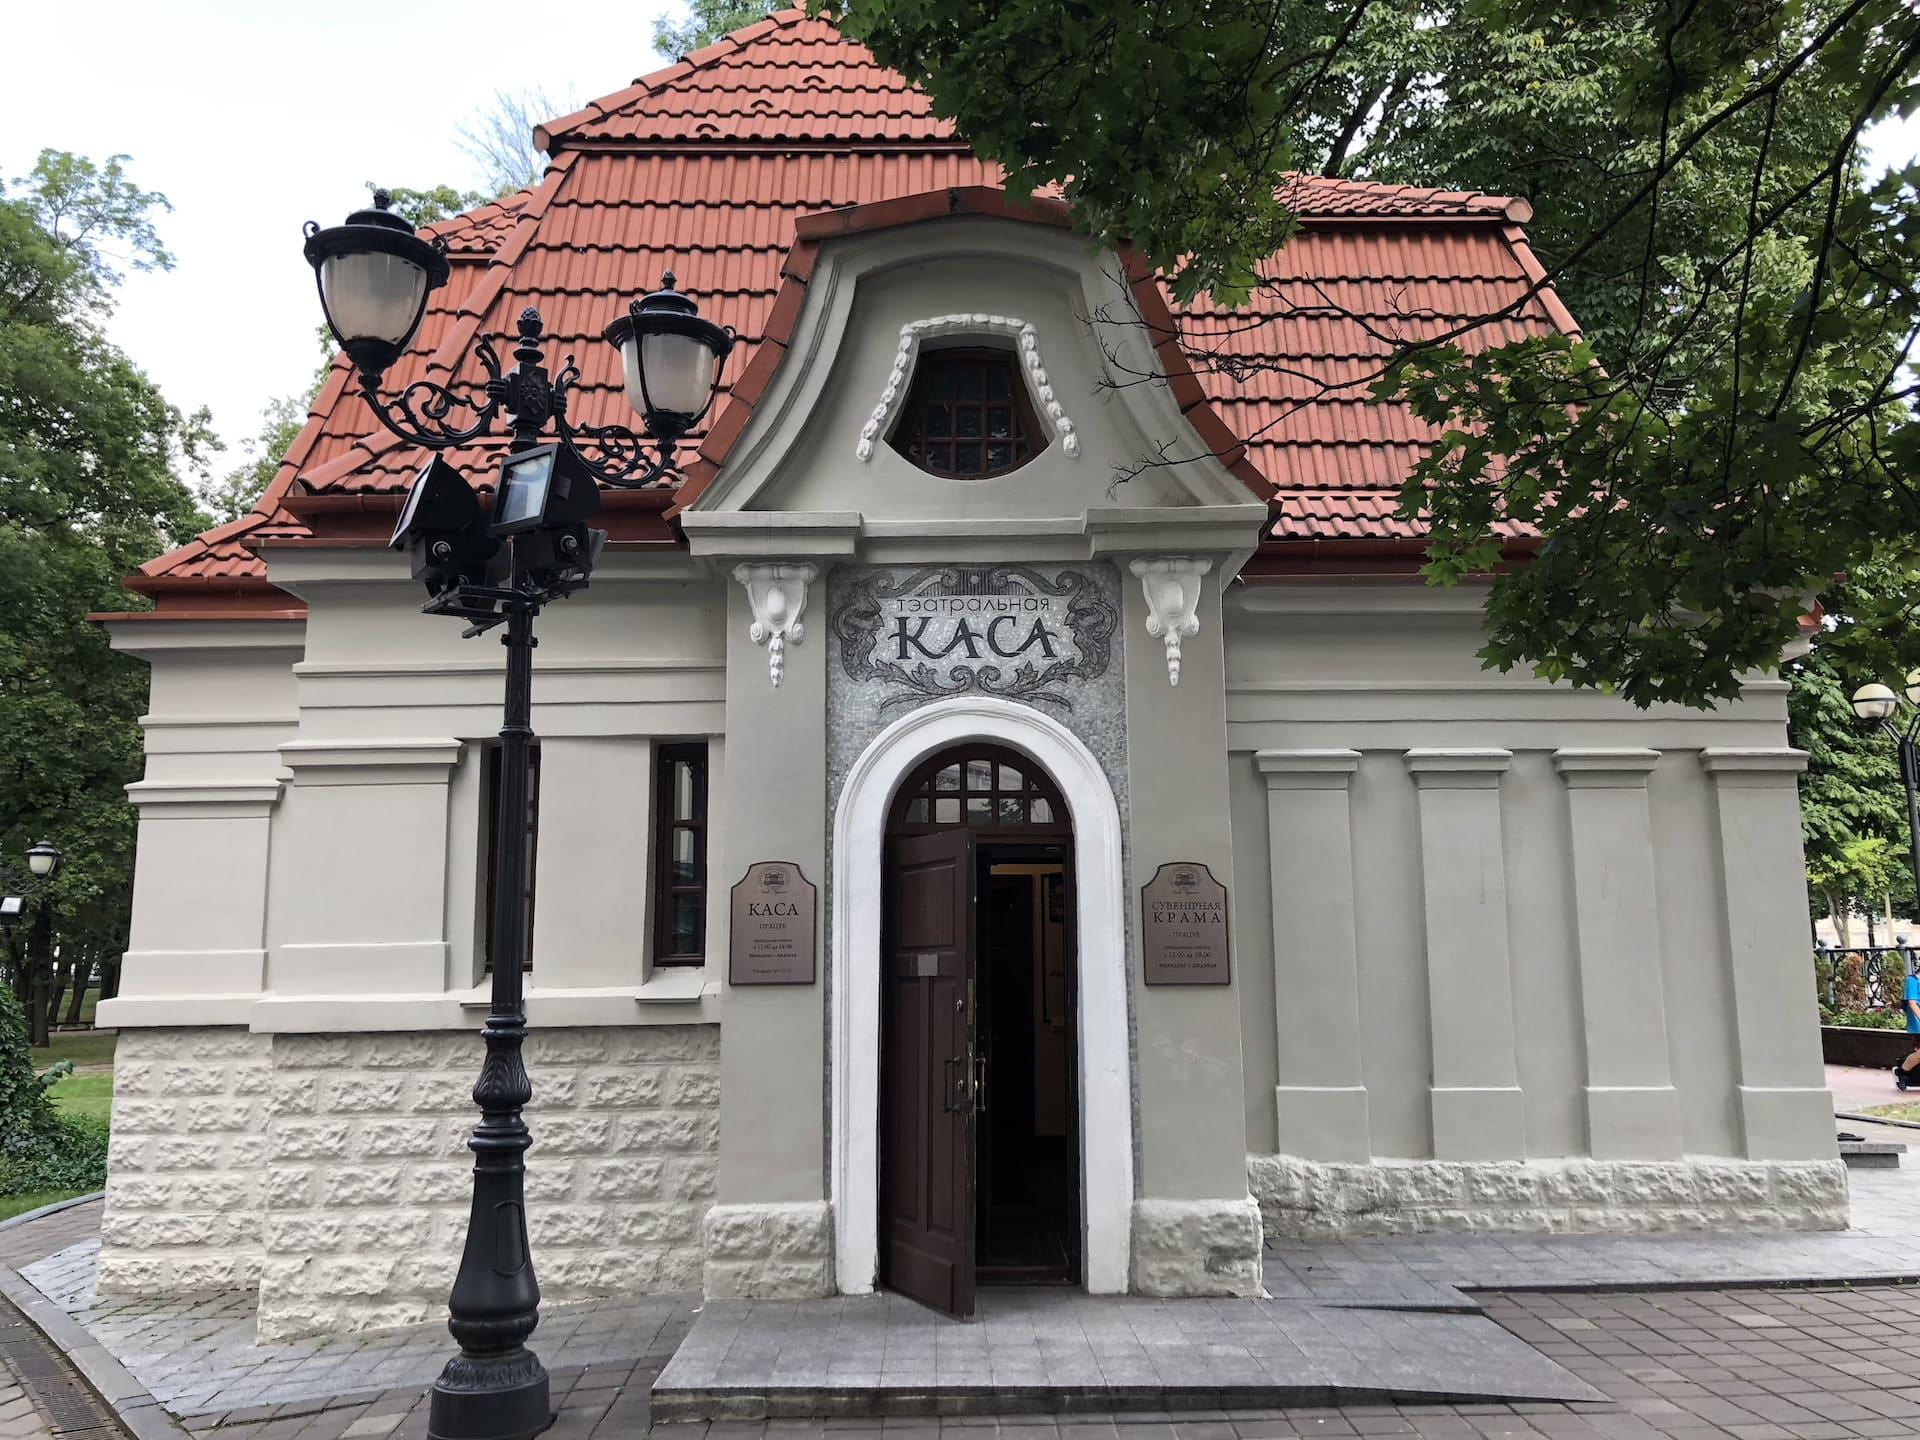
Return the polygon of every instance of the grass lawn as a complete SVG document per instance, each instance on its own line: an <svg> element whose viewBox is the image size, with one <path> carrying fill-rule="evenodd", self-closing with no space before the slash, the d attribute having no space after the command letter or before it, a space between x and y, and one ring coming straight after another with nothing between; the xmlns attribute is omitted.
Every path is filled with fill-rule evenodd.
<svg viewBox="0 0 1920 1440"><path fill-rule="evenodd" d="M1888 1119L1915 1122L1920 1122L1920 1102L1905 1102L1894 1104L1872 1107L1859 1112L1864 1115Z"/></svg>
<svg viewBox="0 0 1920 1440"><path fill-rule="evenodd" d="M48 1093L55 1110L69 1114L86 1115L104 1124L109 1120L113 1083L112 1072L74 1073L58 1081Z"/></svg>
<svg viewBox="0 0 1920 1440"><path fill-rule="evenodd" d="M79 1071L94 1067L111 1068L117 1041L117 1031L82 1031L54 1032L49 1047L32 1049L32 1062L36 1070L44 1071L50 1065L62 1059L71 1060Z"/></svg>
<svg viewBox="0 0 1920 1440"><path fill-rule="evenodd" d="M86 1192L73 1191L41 1191L17 1195L0 1196L0 1221Z"/></svg>

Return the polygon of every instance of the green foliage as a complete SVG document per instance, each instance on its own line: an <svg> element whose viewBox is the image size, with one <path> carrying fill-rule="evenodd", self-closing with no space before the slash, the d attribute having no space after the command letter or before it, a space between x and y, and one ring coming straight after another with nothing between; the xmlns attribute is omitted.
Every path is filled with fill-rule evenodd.
<svg viewBox="0 0 1920 1440"><path fill-rule="evenodd" d="M17 865L24 847L45 835L61 846L67 862L40 899L54 907L54 930L65 957L113 963L125 948L135 820L122 788L141 774L142 745L136 719L145 709L148 676L142 663L112 651L104 635L84 618L91 611L141 608L119 584L123 576L169 544L193 534L203 520L177 471L198 467L208 446L204 415L183 417L102 333L119 267L150 268L170 265L149 218L165 202L131 185L118 158L102 167L49 150L27 176L0 187L0 737L0 859Z"/></svg>
<svg viewBox="0 0 1920 1440"><path fill-rule="evenodd" d="M655 19L652 42L659 52L674 61L679 61L692 51L704 47L731 32L762 20L779 7L778 0L688 0L685 19L678 24L664 16Z"/></svg>
<svg viewBox="0 0 1920 1440"><path fill-rule="evenodd" d="M1286 172L1301 168L1525 197L1536 211L1531 233L1553 283L1585 327L1582 337L1517 337L1503 322L1540 299L1517 292L1451 331L1408 314L1358 316L1391 352L1356 384L1380 400L1408 404L1441 435L1403 491L1400 513L1430 526L1426 578L1442 585L1501 569L1500 527L1518 523L1541 537L1529 563L1496 575L1486 612L1485 664L1612 690L1634 703L1708 704L1737 694L1742 676L1778 662L1808 598L1849 568L1889 561L1903 576L1888 601L1903 615L1920 538L1920 445L1904 358L1920 318L1920 164L1869 180L1857 147L1864 128L1919 104L1920 13L1896 0L1807 0L1783 4L1547 3L1543 0L1179 0L1158 6L1065 7L1048 0L810 0L924 89L1017 193L1056 184L1091 237L1131 245L1166 275L1176 296L1238 304L1259 281L1257 265L1294 232ZM1920 664L1920 637L1904 624L1848 638L1894 674Z"/></svg>
<svg viewBox="0 0 1920 1440"><path fill-rule="evenodd" d="M1859 889L1857 871L1847 859L1849 848L1869 840L1879 841L1888 871L1888 891L1897 914L1916 914L1904 794L1894 741L1881 730L1856 718L1848 698L1862 683L1877 676L1847 647L1846 637L1862 634L1861 615L1869 616L1868 627L1884 623L1884 598L1903 589L1905 578L1896 568L1880 564L1866 566L1837 582L1826 598L1835 618L1835 629L1818 633L1808 654L1788 664L1790 742L1810 755L1800 786L1802 827L1813 902L1819 912L1850 904L1855 910L1879 909L1880 896Z"/></svg>
<svg viewBox="0 0 1920 1440"><path fill-rule="evenodd" d="M404 217L416 226L424 226L448 219L486 203L495 196L478 190L461 190L451 186L441 185L430 188L388 187L392 211ZM370 191L375 187L370 181L367 186Z"/></svg>
<svg viewBox="0 0 1920 1440"><path fill-rule="evenodd" d="M40 1076L34 1072L28 1047L25 1015L11 990L0 985L0 1194L18 1194L32 1191L97 1189L104 1183L108 1127L96 1119L58 1114L48 1098L49 1087L73 1068L65 1061Z"/></svg>

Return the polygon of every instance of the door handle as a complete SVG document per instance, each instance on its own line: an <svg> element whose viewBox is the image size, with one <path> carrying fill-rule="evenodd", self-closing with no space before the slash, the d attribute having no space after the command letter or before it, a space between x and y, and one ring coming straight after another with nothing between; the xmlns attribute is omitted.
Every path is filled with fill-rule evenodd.
<svg viewBox="0 0 1920 1440"><path fill-rule="evenodd" d="M975 1059L974 1098L974 1110L976 1114L986 1114L988 1110L988 1078L989 1060L987 1054L981 1053Z"/></svg>
<svg viewBox="0 0 1920 1440"><path fill-rule="evenodd" d="M971 1097L969 1089L970 1073L967 1056L953 1056L943 1061L943 1111L948 1114L965 1113L971 1108Z"/></svg>

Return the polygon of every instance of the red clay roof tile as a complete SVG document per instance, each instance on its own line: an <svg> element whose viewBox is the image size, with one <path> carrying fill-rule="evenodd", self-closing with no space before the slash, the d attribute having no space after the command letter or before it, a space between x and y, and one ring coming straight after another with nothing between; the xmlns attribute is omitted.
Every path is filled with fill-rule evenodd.
<svg viewBox="0 0 1920 1440"><path fill-rule="evenodd" d="M959 143L921 95L823 22L786 10L539 130L555 158L540 184L429 229L447 243L454 276L434 298L412 350L388 374L388 394L429 375L441 381L476 332L509 338L523 306L541 309L553 369L571 356L582 377L568 404L575 423L629 422L615 355L600 333L625 299L652 289L668 267L711 319L736 329L740 343L725 372L755 401L770 371L754 358L766 332L784 338L787 316L776 311L784 280L806 281L822 238L848 224L851 210L887 202L903 221L952 202L933 192L975 190L975 204L1007 205L980 192L1002 177ZM1518 227L1529 215L1524 202L1470 193L1299 176L1283 192L1304 220L1300 234L1262 267L1263 284L1244 311L1220 312L1202 300L1176 315L1157 305L1164 362L1185 409L1209 401L1225 432L1247 450L1238 468L1257 494L1275 487L1275 540L1417 538L1419 527L1395 517L1396 493L1431 432L1402 408L1368 403L1372 372L1397 339L1446 332L1517 301L1544 278ZM280 505L287 493L396 494L417 471L418 455L379 427L339 363L257 514L144 566L134 585L168 576L265 581L250 545L303 532ZM1461 342L1472 349L1575 324L1550 289L1539 290L1510 318L1478 327ZM484 484L499 440L450 455ZM682 452L689 475L704 471L697 432ZM1058 200L1034 202L1047 220L1065 220ZM711 423L728 412L725 384Z"/></svg>

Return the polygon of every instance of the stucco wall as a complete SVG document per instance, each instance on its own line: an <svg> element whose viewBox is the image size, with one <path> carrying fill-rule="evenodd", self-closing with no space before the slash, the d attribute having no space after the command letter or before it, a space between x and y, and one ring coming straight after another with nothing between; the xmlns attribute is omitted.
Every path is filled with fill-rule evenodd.
<svg viewBox="0 0 1920 1440"><path fill-rule="evenodd" d="M150 1029L123 1033L117 1067L113 1151L97 1283L104 1292L259 1285L261 1338L416 1323L442 1314L469 1215L473 1083L481 1047L472 1033L430 1031L359 1035L258 1035L239 1030ZM535 1095L527 1114L535 1145L528 1157L529 1226L543 1295L550 1303L614 1293L697 1291L701 1282L701 1223L714 1195L718 1136L718 1026L582 1027L535 1033L525 1047Z"/></svg>
<svg viewBox="0 0 1920 1440"><path fill-rule="evenodd" d="M1804 952L1794 781L1799 759L1786 749L1784 685L1758 680L1743 701L1708 714L1663 706L1651 710L1479 669L1478 594L1384 585L1244 591L1230 598L1226 626L1242 1021L1248 1151L1336 1163L1387 1159L1667 1161L1685 1155L1792 1161L1831 1159L1833 1141ZM1464 904L1470 944L1446 948ZM1679 1191L1658 1204L1685 1208Z"/></svg>

